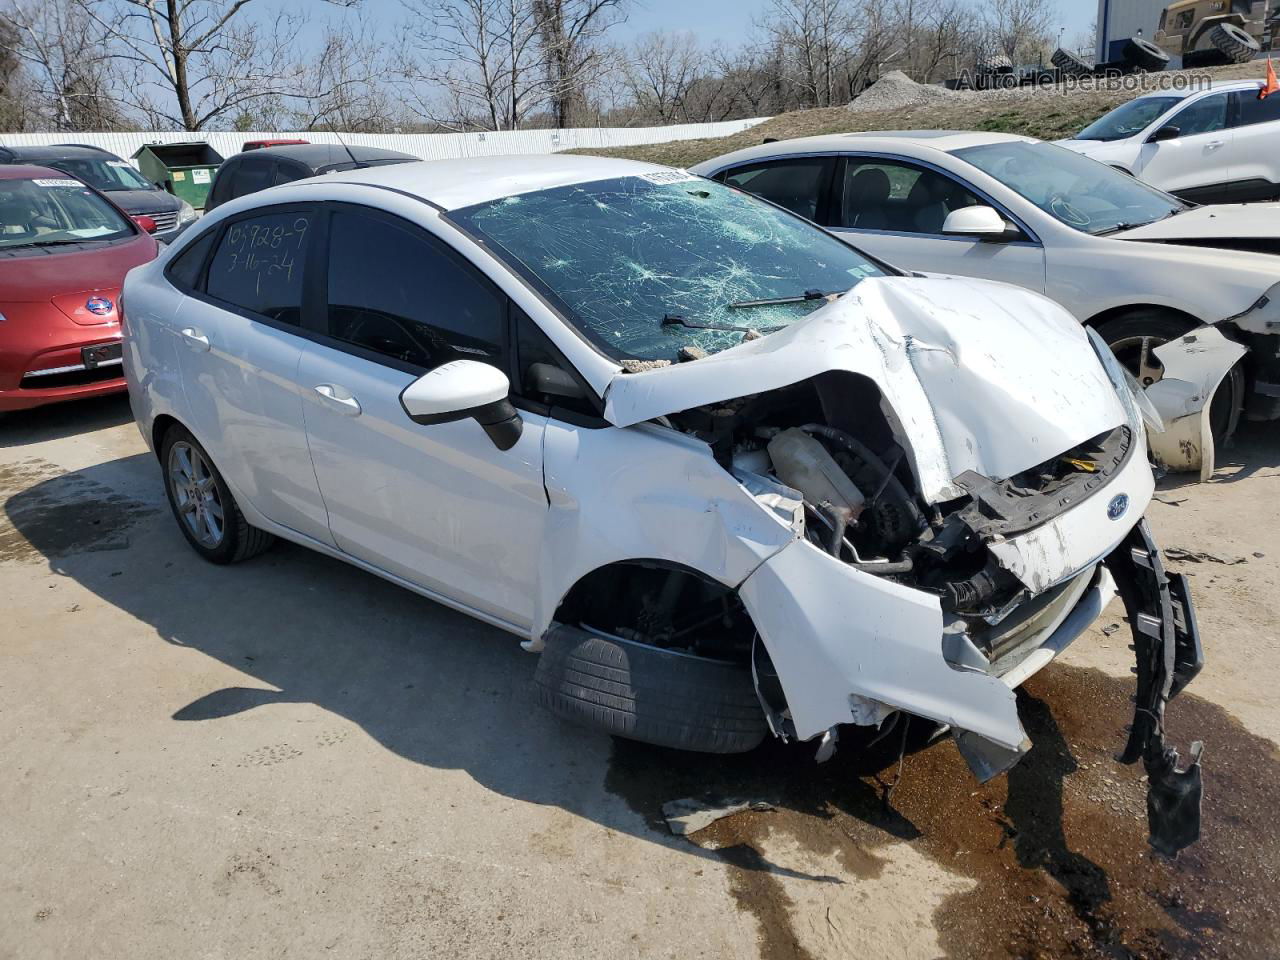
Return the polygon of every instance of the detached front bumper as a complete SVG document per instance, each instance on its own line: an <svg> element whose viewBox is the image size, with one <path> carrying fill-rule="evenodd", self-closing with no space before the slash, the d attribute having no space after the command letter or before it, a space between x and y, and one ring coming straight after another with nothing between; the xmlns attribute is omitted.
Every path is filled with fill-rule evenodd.
<svg viewBox="0 0 1280 960"><path fill-rule="evenodd" d="M1031 746L1018 716L1014 689L1053 659L1096 620L1119 586L1133 624L1138 660L1137 716L1123 762L1146 761L1151 784L1149 807L1153 846L1171 855L1198 835L1200 793L1198 763L1186 772L1177 771L1177 754L1163 742L1163 705L1195 675L1202 660L1193 610L1184 580L1167 578L1144 520L1075 576L1026 603L1045 605L1030 621L1033 630L1011 653L990 662L965 634L955 635L935 595L855 570L805 541L797 540L761 565L739 591L773 663L788 703L787 730L806 741L844 724L876 725L898 710L950 726L964 755L979 778L989 779L1016 763Z"/></svg>

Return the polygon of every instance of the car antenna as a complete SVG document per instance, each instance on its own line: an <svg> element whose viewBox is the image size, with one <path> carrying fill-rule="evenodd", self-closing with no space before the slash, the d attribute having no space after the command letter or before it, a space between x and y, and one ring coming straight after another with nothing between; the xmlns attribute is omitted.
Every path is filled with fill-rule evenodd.
<svg viewBox="0 0 1280 960"><path fill-rule="evenodd" d="M351 149L342 138L341 134L334 129L332 132L351 160L356 169L360 169L364 168L368 165L357 160Z"/></svg>

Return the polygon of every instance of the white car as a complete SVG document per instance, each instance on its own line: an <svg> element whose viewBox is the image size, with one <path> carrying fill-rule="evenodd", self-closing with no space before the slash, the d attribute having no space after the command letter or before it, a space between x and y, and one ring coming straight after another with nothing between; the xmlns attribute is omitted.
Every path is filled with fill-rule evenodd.
<svg viewBox="0 0 1280 960"><path fill-rule="evenodd" d="M1169 814L1153 818L1154 843L1171 853L1194 834L1200 768L1180 772L1158 722L1165 702L1196 672L1201 658L1185 579L1165 575L1142 516L1154 490L1136 397L1107 347L1047 299L995 283L900 276L786 211L681 171L618 160L549 156L422 163L344 172L271 189L225 204L125 283L125 369L137 425L158 456L175 519L194 550L215 563L245 559L279 536L358 566L513 633L540 658L536 676L541 701L561 716L620 735L698 751L746 751L771 732L833 748L840 725L882 726L907 713L951 726L975 771L985 778L1006 769L1029 748L1012 692L1098 617L1118 580L1138 623L1139 709L1125 760L1143 759Z"/></svg>
<svg viewBox="0 0 1280 960"><path fill-rule="evenodd" d="M1280 417L1280 250L1280 204L1195 208L1098 162L1033 138L991 133L904 132L823 136L770 143L728 154L695 166L692 171L758 195L811 219L884 261L911 270L986 278L1016 284L1051 297L1104 337L1162 414L1165 430L1151 434L1153 453L1168 468L1213 474L1217 446L1233 432L1242 406L1257 420Z"/></svg>
<svg viewBox="0 0 1280 960"><path fill-rule="evenodd" d="M1259 80L1208 85L1189 90L1154 91L1119 106L1060 145L1109 165L1183 199L1206 204L1280 200L1280 95L1259 100Z"/></svg>

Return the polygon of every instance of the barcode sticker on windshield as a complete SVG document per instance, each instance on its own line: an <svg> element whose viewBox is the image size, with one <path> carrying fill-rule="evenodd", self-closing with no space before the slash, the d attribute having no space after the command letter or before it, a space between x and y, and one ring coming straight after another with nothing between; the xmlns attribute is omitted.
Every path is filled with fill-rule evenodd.
<svg viewBox="0 0 1280 960"><path fill-rule="evenodd" d="M39 186L48 187L79 187L84 186L78 180L70 179L58 179L49 178L45 179L34 179L32 182Z"/></svg>
<svg viewBox="0 0 1280 960"><path fill-rule="evenodd" d="M684 171L670 170L668 171L658 171L650 173L638 174L640 178L654 184L661 185L685 182L697 180L697 177Z"/></svg>
<svg viewBox="0 0 1280 960"><path fill-rule="evenodd" d="M108 166L118 168L129 168L133 166L129 162L121 160L114 160L106 162Z"/></svg>

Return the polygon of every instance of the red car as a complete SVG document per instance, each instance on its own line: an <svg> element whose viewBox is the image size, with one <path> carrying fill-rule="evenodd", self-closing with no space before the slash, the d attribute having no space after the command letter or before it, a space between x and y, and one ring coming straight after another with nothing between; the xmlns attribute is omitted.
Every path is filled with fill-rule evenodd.
<svg viewBox="0 0 1280 960"><path fill-rule="evenodd" d="M24 409L60 401L125 391L121 362L121 333L118 301L126 272L155 258L159 246L146 230L97 192L63 172L36 166L0 166L0 412Z"/></svg>

